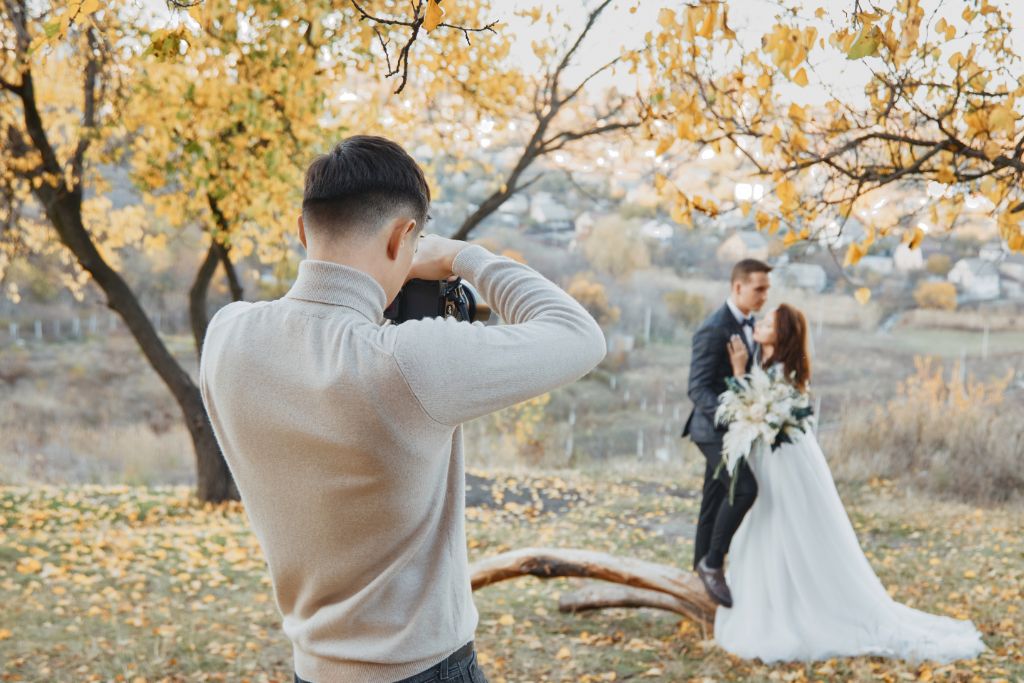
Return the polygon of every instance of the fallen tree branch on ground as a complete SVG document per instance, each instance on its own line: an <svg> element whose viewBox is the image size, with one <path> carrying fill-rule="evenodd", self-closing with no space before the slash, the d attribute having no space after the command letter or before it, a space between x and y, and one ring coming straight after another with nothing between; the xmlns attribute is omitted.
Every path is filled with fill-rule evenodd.
<svg viewBox="0 0 1024 683"><path fill-rule="evenodd" d="M505 580L527 575L539 578L573 577L598 579L641 590L612 592L600 591L581 592L581 596L589 596L595 599L579 601L580 605L593 603L592 609L608 606L648 606L669 609L689 618L706 627L712 623L715 607L697 577L677 568L589 550L549 548L525 548L502 554L476 562L470 568L472 586L474 590ZM623 602L630 600L635 604L599 604L614 599ZM651 597L650 592L665 595L667 599Z"/></svg>
<svg viewBox="0 0 1024 683"><path fill-rule="evenodd" d="M674 612L688 618L693 618L691 605L677 597L663 592L626 586L594 583L572 592L562 594L559 599L559 611L563 613L574 613L612 608L654 608ZM707 621L698 621L709 629L714 616L710 614Z"/></svg>

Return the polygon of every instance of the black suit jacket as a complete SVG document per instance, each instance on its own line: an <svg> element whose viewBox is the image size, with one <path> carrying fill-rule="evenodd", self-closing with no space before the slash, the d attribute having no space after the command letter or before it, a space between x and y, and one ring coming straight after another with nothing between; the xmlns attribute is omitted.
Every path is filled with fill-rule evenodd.
<svg viewBox="0 0 1024 683"><path fill-rule="evenodd" d="M714 415L718 405L718 398L727 389L725 380L733 374L728 351L728 341L735 333L746 343L745 332L726 303L702 323L693 338L688 390L688 396L694 404L681 436L688 436L697 444L721 444L727 428L715 426ZM747 346L750 353L747 368L749 372L755 353L755 348Z"/></svg>

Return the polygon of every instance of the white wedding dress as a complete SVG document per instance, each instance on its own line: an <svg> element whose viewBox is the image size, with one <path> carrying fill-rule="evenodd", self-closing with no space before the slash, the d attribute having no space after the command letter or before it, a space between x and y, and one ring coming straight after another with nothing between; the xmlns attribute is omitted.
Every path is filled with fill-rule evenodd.
<svg viewBox="0 0 1024 683"><path fill-rule="evenodd" d="M717 643L732 655L766 662L824 660L833 657L867 655L945 662L975 657L986 648L972 622L916 611L891 599L863 553L838 494L825 458L812 432L772 452L755 453L749 462L758 483L758 497L731 542L727 578L735 606L717 609L714 631Z"/></svg>

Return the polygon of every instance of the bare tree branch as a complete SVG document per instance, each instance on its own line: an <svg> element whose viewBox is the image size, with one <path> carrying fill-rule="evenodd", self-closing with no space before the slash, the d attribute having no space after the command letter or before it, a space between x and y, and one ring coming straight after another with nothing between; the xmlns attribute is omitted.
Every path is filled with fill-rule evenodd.
<svg viewBox="0 0 1024 683"><path fill-rule="evenodd" d="M421 28L425 20L424 0L414 0L413 9L413 20L407 20L384 18L371 14L361 6L357 0L349 0L359 14L359 21L369 21L379 25L405 27L411 29L409 37L402 47L393 65L388 47L391 41L385 41L379 30L375 29L388 65L388 71L385 77L389 78L401 74L399 84L393 94L398 94L403 91L408 81L409 61L410 50L417 39ZM495 21L480 27L465 27L441 22L437 26L462 31L468 44L471 44L469 34L476 32L487 32L496 33L495 28L499 22Z"/></svg>
<svg viewBox="0 0 1024 683"><path fill-rule="evenodd" d="M560 76L565 70L575 53L583 42L601 14L613 0L605 0L599 5L589 14L587 22L571 47L565 54L553 73L553 77L549 88L552 98L552 105L554 106L562 99L563 102L575 96L575 93L563 99L559 98L558 93Z"/></svg>

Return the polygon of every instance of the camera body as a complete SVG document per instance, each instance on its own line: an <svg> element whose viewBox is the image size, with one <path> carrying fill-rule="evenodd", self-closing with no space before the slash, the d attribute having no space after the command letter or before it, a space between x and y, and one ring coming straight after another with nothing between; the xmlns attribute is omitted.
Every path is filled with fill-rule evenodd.
<svg viewBox="0 0 1024 683"><path fill-rule="evenodd" d="M428 317L451 317L468 322L487 321L490 316L490 308L484 303L467 283L462 282L461 277L450 281L425 280L413 279L406 283L394 300L384 312L384 317L398 324L410 320L416 320Z"/></svg>

